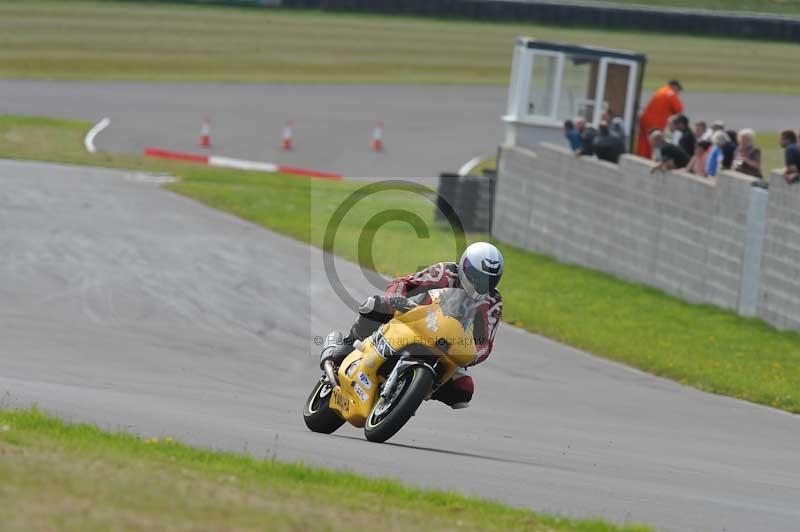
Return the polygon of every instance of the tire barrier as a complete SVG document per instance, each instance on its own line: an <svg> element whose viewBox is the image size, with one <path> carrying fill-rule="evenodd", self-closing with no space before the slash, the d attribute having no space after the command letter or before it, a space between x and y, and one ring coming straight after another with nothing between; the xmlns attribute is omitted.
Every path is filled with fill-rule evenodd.
<svg viewBox="0 0 800 532"><path fill-rule="evenodd" d="M492 221L496 175L494 172L484 172L483 176L463 176L453 173L441 173L437 194L436 208L434 218L436 222L445 222L455 216L467 232L490 232Z"/></svg>

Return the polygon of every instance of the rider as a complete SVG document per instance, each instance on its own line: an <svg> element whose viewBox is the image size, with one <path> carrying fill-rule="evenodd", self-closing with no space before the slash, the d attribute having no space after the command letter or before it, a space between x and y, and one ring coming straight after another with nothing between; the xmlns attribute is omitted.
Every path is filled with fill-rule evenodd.
<svg viewBox="0 0 800 532"><path fill-rule="evenodd" d="M328 338L321 354L321 366L330 358L337 367L353 350L355 340L364 340L392 318L395 310L408 310L410 303L406 298L415 296L433 289L451 287L462 288L478 302L474 324L474 336L478 356L472 365L483 362L491 352L497 327L502 317L502 299L496 287L503 273L504 259L499 250L490 243L480 242L468 246L458 262L441 262L413 274L393 280L388 286L384 294L368 297L360 307L359 315L348 336L344 338L341 332L333 332ZM464 369L459 369L451 379L436 390L432 397L456 409L468 407L474 391L474 382Z"/></svg>

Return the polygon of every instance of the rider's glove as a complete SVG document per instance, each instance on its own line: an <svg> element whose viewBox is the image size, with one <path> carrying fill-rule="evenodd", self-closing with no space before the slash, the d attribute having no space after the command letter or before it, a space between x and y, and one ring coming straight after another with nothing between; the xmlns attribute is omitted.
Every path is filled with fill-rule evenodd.
<svg viewBox="0 0 800 532"><path fill-rule="evenodd" d="M392 296L388 297L376 296L371 296L363 303L359 309L359 313L363 316L380 321L388 321L396 310L404 313L417 305L404 296Z"/></svg>
<svg viewBox="0 0 800 532"><path fill-rule="evenodd" d="M394 309L401 312L406 312L412 309L417 306L413 301L403 296L392 296L386 299L389 305Z"/></svg>

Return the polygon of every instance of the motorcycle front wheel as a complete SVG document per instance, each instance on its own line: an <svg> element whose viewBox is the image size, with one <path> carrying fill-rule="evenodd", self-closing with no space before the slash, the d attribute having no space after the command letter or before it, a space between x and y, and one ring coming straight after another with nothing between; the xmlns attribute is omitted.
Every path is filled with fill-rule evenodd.
<svg viewBox="0 0 800 532"><path fill-rule="evenodd" d="M329 407L332 388L324 376L316 385L307 400L304 409L303 415L305 423L310 430L315 432L329 434L334 432L344 424L345 420L334 410Z"/></svg>
<svg viewBox="0 0 800 532"><path fill-rule="evenodd" d="M366 421L364 430L366 438L370 441L380 443L384 442L397 433L413 416L433 385L434 377L430 370L417 366L412 368L401 376L397 384L397 388L392 398L387 401L382 398L378 399L372 409Z"/></svg>

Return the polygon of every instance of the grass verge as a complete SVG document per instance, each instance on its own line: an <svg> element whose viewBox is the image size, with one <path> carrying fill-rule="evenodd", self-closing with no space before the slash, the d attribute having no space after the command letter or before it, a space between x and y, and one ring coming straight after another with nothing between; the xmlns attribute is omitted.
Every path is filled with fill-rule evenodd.
<svg viewBox="0 0 800 532"><path fill-rule="evenodd" d="M546 516L473 497L467 497L450 492L416 489L388 479L371 479L355 474L193 448L167 439L148 438L144 440L128 434L104 432L90 425L69 425L34 410L0 410L0 499L5 509L1 529L6 530L224 530L264 530L289 531L312 530L506 530L606 532L650 530L643 526L618 527L598 520L579 521Z"/></svg>
<svg viewBox="0 0 800 532"><path fill-rule="evenodd" d="M505 319L513 324L585 350L705 390L800 413L800 334L776 330L759 319L746 319L713 306L688 304L657 290L583 268L562 264L549 258L500 243L508 265L501 287L506 299ZM186 165L168 165L115 156L92 157L82 151L81 139L89 124L9 117L0 120L0 155L117 166L133 165L147 169L170 170L183 179L168 188L313 245L321 246L324 230L335 208L354 193L361 202L341 221L334 249L337 254L358 262L361 236L376 236L372 249L376 269L390 275L404 274L422 265L456 256L456 241L451 233L434 227L428 238L418 238L411 226L397 221L364 231L364 221L389 208L409 210L431 226L432 207L428 199L405 191L394 191L366 197L358 184L329 182ZM35 139L36 149L28 148L27 137ZM14 131L14 144L8 142L9 131ZM44 141L49 135L59 140ZM482 235L469 235L473 241Z"/></svg>
<svg viewBox="0 0 800 532"><path fill-rule="evenodd" d="M689 91L720 91L794 93L800 81L800 70L786 67L786 58L796 55L796 44L749 41L694 36L551 27L528 24L507 24L313 12L139 3L35 0L0 0L0 78L214 81L336 82L508 84L513 39L520 34L541 39L628 49L648 54L645 86L652 89L677 76Z"/></svg>

